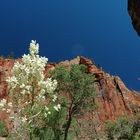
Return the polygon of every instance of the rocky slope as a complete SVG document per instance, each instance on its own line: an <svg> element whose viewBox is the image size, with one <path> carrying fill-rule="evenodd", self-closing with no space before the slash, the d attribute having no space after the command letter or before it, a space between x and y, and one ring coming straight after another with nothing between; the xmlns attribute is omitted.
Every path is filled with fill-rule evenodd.
<svg viewBox="0 0 140 140"><path fill-rule="evenodd" d="M107 120L113 120L119 117L120 116L128 114L128 115L132 115L140 111L140 96L137 92L129 90L118 76L111 76L110 74L106 73L101 69L103 68L97 68L92 62L92 61L84 57L78 57L74 59L69 61L68 60L55 64L57 63L50 63L46 65L45 72L46 78L49 70L54 68L59 65L63 65L67 67L68 69L73 64L83 64L87 66L88 72L94 75L95 79L96 94L97 94L96 102L98 106L97 110L91 114L88 114L83 117L87 120L91 120L97 123L98 122L102 123L103 122ZM8 98L8 90L7 85L5 81L6 77L10 75L11 73L11 69L13 66L14 62L18 61L17 60L5 59L0 58L0 99L4 98ZM3 120L9 121L6 119L6 115L1 112L0 113L0 119L5 119Z"/></svg>
<svg viewBox="0 0 140 140"><path fill-rule="evenodd" d="M128 0L128 12L131 18L132 22L132 24L134 28L140 37L140 0Z"/></svg>

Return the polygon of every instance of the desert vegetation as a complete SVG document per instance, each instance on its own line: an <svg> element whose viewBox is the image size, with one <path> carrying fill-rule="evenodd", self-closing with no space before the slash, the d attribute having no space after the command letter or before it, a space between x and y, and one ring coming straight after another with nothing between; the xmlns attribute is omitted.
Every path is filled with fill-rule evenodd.
<svg viewBox="0 0 140 140"><path fill-rule="evenodd" d="M140 140L140 131L139 133L140 127L140 123L138 115L137 117L131 117L123 116L119 118L114 122L112 122L110 121L106 123L105 128L106 139L110 140L114 139L121 140L125 139L126 140Z"/></svg>
<svg viewBox="0 0 140 140"><path fill-rule="evenodd" d="M78 65L74 64L68 67L61 65L57 65L54 69L49 71L47 77L44 76L45 67L48 61L47 57L41 57L38 55L39 51L39 44L32 40L30 44L29 54L23 54L21 61L16 61L11 71L11 76L7 77L6 81L8 85L9 89L9 99L0 99L0 111L7 114L9 120L12 125L12 129L9 133L5 121L0 121L0 137L4 137L8 140L76 140L85 140L83 139L93 140L140 140L140 126L139 115L133 116L123 116L114 121L110 121L106 122L101 126L100 122L94 118L95 113L97 115L96 109L98 106L95 100L96 95L95 90L95 82L94 75L89 73L86 66L82 64ZM91 114L91 119L82 119L87 115ZM96 127L99 126L102 128L99 131Z"/></svg>
<svg viewBox="0 0 140 140"><path fill-rule="evenodd" d="M29 49L30 53L27 55L23 54L21 62L16 62L13 67L11 73L13 74L9 77L7 77L7 83L9 87L9 100L3 99L0 102L0 109L8 115L13 125L12 132L8 135L7 139L12 140L14 139L19 140L32 140L36 139L45 140L63 140L73 139L78 132L78 128L76 128L76 118L80 115L84 114L86 110L95 110L95 100L94 79L93 75L87 73L85 65L72 65L70 69L68 69L62 66L57 67L57 68L49 73L49 77L46 79L44 75L44 71L48 60L46 57L41 57L38 55L39 51L39 44L32 40ZM1 136L7 135L7 132L3 122L1 124L1 132Z"/></svg>

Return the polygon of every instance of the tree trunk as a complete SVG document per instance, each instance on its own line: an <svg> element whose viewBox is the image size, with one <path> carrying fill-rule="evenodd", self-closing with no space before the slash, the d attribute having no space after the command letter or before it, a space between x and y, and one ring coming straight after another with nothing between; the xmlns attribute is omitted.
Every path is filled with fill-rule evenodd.
<svg viewBox="0 0 140 140"><path fill-rule="evenodd" d="M66 126L66 128L64 134L64 140L67 140L68 134L69 129L72 121L72 117L70 113Z"/></svg>

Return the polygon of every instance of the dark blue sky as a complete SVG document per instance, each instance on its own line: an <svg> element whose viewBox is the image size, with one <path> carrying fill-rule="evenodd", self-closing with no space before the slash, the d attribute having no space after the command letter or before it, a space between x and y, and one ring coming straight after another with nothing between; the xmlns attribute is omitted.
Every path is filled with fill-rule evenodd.
<svg viewBox="0 0 140 140"><path fill-rule="evenodd" d="M140 39L137 35L132 26L130 18L127 12L127 0L106 0L60 0L12 0L14 1L6 0L0 0L0 54L4 55L8 55L10 52L14 52L16 57L20 57L23 53L27 53L29 44L31 39L37 40L40 45L40 55L48 57L50 61L59 61L72 58L78 55L83 55L93 59L96 63L101 65L104 70L114 75L119 75L125 82L129 88L140 90L140 81L136 80L140 77Z"/></svg>

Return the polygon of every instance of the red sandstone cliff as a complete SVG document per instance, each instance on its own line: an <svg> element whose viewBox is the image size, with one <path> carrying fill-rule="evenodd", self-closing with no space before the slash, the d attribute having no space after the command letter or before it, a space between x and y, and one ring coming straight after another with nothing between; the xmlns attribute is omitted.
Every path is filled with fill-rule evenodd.
<svg viewBox="0 0 140 140"><path fill-rule="evenodd" d="M96 94L97 94L96 102L98 106L98 108L93 114L86 117L84 118L90 119L99 120L97 121L103 122L107 120L113 120L118 117L127 114L132 115L140 111L140 96L137 92L129 90L118 76L111 76L110 74L106 73L100 68L100 69L95 66L92 62L92 61L84 57L78 57L74 59L69 61L65 61L55 64L57 63L50 63L46 65L46 68L45 73L46 77L49 70L54 68L59 65L63 65L70 69L70 64L83 64L87 66L88 72L94 75L95 79ZM10 75L12 66L16 60L6 59L2 59L1 57L0 62L0 98L8 98L8 94L7 85L5 81L6 77ZM6 117L1 111L0 114L0 119L5 119Z"/></svg>

